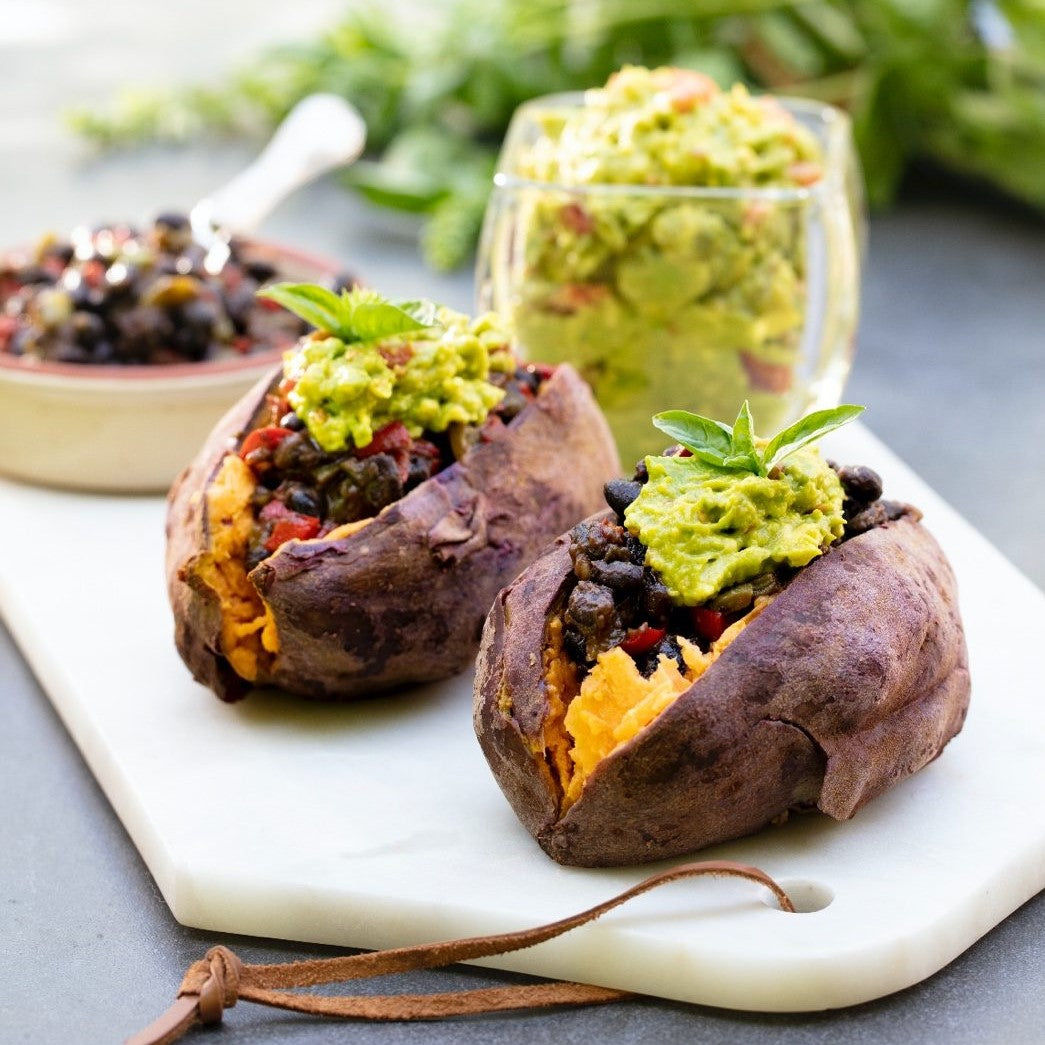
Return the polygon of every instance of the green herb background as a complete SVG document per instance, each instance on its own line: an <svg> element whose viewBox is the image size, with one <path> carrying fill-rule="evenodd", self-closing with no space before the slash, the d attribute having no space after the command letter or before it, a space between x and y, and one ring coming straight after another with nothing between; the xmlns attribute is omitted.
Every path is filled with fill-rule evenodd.
<svg viewBox="0 0 1045 1045"><path fill-rule="evenodd" d="M341 94L360 108L369 129L368 156L342 175L346 184L376 203L424 215L421 246L431 266L450 269L469 259L478 234L499 144L516 105L538 94L596 86L623 63L678 64L706 71L723 84L742 79L756 88L817 98L850 110L872 207L891 203L908 163L922 157L960 174L976 178L1045 211L1045 0L881 0L786 2L763 0L450 0L425 33L374 5L352 9L318 39L268 51L220 82L171 91L140 89L123 93L106 112L78 110L69 117L75 130L105 149L151 141L182 142L208 134L264 136L304 96L318 90Z"/></svg>

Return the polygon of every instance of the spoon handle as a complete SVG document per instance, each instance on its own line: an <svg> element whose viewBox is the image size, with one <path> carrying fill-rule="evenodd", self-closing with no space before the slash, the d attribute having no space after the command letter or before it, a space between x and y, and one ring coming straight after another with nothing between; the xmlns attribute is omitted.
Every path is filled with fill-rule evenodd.
<svg viewBox="0 0 1045 1045"><path fill-rule="evenodd" d="M215 231L248 233L253 231L284 198L302 185L330 169L351 163L362 153L366 139L366 126L354 106L334 94L314 94L303 99L286 116L265 148L252 163L223 186L196 204L191 213L193 232L199 241L209 246L215 239Z"/></svg>

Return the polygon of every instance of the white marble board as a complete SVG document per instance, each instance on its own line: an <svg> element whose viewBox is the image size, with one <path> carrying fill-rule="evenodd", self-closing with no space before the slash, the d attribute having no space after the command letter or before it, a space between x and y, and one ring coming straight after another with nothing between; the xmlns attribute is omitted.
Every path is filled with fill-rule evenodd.
<svg viewBox="0 0 1045 1045"><path fill-rule="evenodd" d="M402 695L343 706L310 705L268 695L225 706L193 682L175 653L162 576L163 500L74 494L0 481L0 611L148 866L175 917L185 924L218 931L371 948L514 929L549 921L594 904L644 877L652 868L586 871L550 863L519 826L492 779L472 735L469 677ZM917 502L957 569L971 655L973 702L965 730L935 763L840 825L815 815L702 854L756 863L788 886L815 912L789 916L767 905L756 887L738 881L705 879L671 885L556 941L484 964L553 977L578 979L690 1002L748 1010L801 1011L853 1005L903 988L933 974L1045 885L1045 690L1040 663L1045 597L861 426L852 426L828 444L836 459L871 464L884 474L888 495Z"/></svg>

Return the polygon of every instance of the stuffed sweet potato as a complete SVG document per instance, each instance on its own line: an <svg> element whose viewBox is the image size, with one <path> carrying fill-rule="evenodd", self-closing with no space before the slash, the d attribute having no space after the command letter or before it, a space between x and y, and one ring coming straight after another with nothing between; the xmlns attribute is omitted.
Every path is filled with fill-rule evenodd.
<svg viewBox="0 0 1045 1045"><path fill-rule="evenodd" d="M167 571L178 651L196 678L230 701L257 687L274 686L309 698L346 698L456 674L474 659L483 618L497 590L533 559L547 540L598 507L602 484L617 466L611 435L586 386L570 367L518 366L496 321L428 309L416 323L395 314L388 303L355 291L355 322L368 338L347 327L348 319L303 310L321 329L228 413L169 493Z"/></svg>
<svg viewBox="0 0 1045 1045"><path fill-rule="evenodd" d="M862 804L933 760L962 726L970 696L967 660L952 571L914 508L880 499L881 482L870 469L830 467L805 448L759 476L692 457L647 458L632 480L606 484L607 510L567 532L498 596L485 625L475 681L475 728L487 761L516 814L546 852L561 863L591 866L637 863L671 857L751 833L798 810L815 807L839 820L851 817ZM778 484L790 484L797 527L823 535L805 551L793 534L782 544L772 525L743 516L747 503L734 487L751 487L776 512L781 504ZM688 558L672 559L656 526L645 526L656 486L671 493L669 539L689 546ZM664 480L691 470L700 495ZM694 573L692 550L722 540ZM771 537L746 543L740 534L768 527Z"/></svg>

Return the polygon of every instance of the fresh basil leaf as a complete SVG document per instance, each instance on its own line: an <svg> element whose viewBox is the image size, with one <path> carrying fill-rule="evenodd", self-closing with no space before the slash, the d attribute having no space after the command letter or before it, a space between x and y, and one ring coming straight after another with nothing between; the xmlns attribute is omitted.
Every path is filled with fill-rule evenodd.
<svg viewBox="0 0 1045 1045"><path fill-rule="evenodd" d="M748 471L756 475L766 475L765 470L757 451L749 453L732 453L723 460L722 467L731 469Z"/></svg>
<svg viewBox="0 0 1045 1045"><path fill-rule="evenodd" d="M744 401L731 432L731 448L723 463L725 467L749 470L757 475L765 475L765 468L754 442L753 424L748 401Z"/></svg>
<svg viewBox="0 0 1045 1045"><path fill-rule="evenodd" d="M864 406L844 404L837 407L813 412L779 433L771 440L764 452L765 467L768 471L797 449L852 421L864 411Z"/></svg>
<svg viewBox="0 0 1045 1045"><path fill-rule="evenodd" d="M319 329L344 338L344 312L341 300L334 291L312 284L277 283L257 291L257 296L272 300Z"/></svg>
<svg viewBox="0 0 1045 1045"><path fill-rule="evenodd" d="M426 299L395 301L396 305L426 327L438 325L438 304Z"/></svg>
<svg viewBox="0 0 1045 1045"><path fill-rule="evenodd" d="M352 332L351 341L372 341L426 328L433 324L421 320L402 307L380 296L375 291L357 289L342 291L341 303L345 319L345 326Z"/></svg>
<svg viewBox="0 0 1045 1045"><path fill-rule="evenodd" d="M657 414L652 419L653 425L672 439L684 446L700 459L713 464L721 464L731 451L731 429L720 422L683 410L672 410Z"/></svg>
<svg viewBox="0 0 1045 1045"><path fill-rule="evenodd" d="M281 283L259 290L258 296L273 300L322 331L328 332L347 343L376 340L430 327L435 321L436 307L428 302L408 302L403 305L395 304L373 290L362 288L342 291L340 295L318 285Z"/></svg>

